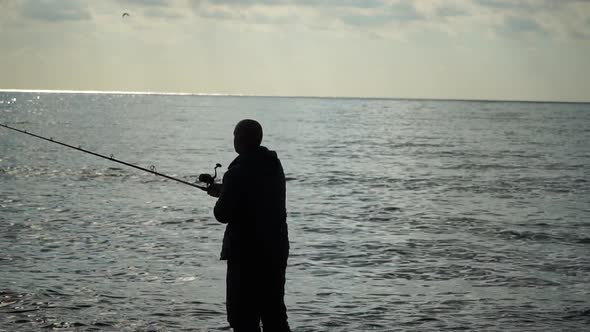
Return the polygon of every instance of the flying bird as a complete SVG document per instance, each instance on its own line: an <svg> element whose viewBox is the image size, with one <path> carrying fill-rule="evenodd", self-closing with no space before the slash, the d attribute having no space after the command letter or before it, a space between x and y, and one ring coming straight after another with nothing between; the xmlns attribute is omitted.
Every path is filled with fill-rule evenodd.
<svg viewBox="0 0 590 332"><path fill-rule="evenodd" d="M126 12L122 14L122 18L129 17L130 15L130 14Z"/></svg>

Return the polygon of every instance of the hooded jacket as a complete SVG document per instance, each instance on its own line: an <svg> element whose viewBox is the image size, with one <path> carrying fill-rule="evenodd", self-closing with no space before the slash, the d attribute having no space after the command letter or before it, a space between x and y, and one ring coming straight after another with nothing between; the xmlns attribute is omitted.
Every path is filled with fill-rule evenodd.
<svg viewBox="0 0 590 332"><path fill-rule="evenodd" d="M221 256L222 260L258 261L269 262L285 262L288 256L289 246L286 218L286 188L284 172L280 161L275 153L262 146L246 154L241 154L229 165L228 170L223 176L221 193L215 205L214 212L215 217L219 222L227 224L224 235Z"/></svg>

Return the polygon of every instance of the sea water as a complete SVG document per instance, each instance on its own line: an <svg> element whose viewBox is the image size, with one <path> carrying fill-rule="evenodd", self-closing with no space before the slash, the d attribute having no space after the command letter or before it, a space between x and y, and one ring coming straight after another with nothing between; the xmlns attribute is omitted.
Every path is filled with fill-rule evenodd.
<svg viewBox="0 0 590 332"><path fill-rule="evenodd" d="M293 331L581 331L590 329L590 104L317 98L309 98L0 92L0 122L145 167L155 166L157 171L193 182L199 173L212 172L216 162L226 167L234 157L232 130L239 119L258 119L265 129L264 144L279 154L287 176L289 230L292 248L287 272L286 301ZM218 259L224 227L211 214L215 200L200 190L0 127L0 331L35 331L44 328L73 331L228 331L225 315L225 262Z"/></svg>

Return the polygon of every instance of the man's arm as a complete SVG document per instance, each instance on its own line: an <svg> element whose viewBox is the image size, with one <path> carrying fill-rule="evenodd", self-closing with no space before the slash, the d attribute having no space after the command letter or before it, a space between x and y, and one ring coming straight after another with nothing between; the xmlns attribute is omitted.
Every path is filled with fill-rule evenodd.
<svg viewBox="0 0 590 332"><path fill-rule="evenodd" d="M232 221L237 212L240 198L240 191L241 189L233 172L228 172L224 175L222 184L218 184L220 187L220 194L214 208L214 215L217 220L222 223L228 223Z"/></svg>

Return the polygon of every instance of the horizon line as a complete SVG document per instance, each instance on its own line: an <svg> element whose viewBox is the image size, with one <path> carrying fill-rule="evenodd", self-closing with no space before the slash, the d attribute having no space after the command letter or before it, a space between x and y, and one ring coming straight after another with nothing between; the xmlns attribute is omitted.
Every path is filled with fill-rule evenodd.
<svg viewBox="0 0 590 332"><path fill-rule="evenodd" d="M125 91L103 90L62 90L40 89L4 89L0 88L0 92L36 93L52 93L75 94L111 94L134 95L155 95L200 96L223 97L255 97L278 98L340 99L380 100L397 100L420 101L445 101L484 102L500 102L523 103L545 103L578 104L590 104L590 101L570 101L548 100L503 99L490 99L468 98L464 99L460 98L437 98L415 97L372 97L350 96L322 96L300 95L274 95L252 94L230 93L207 93L185 92L168 92L146 91Z"/></svg>

